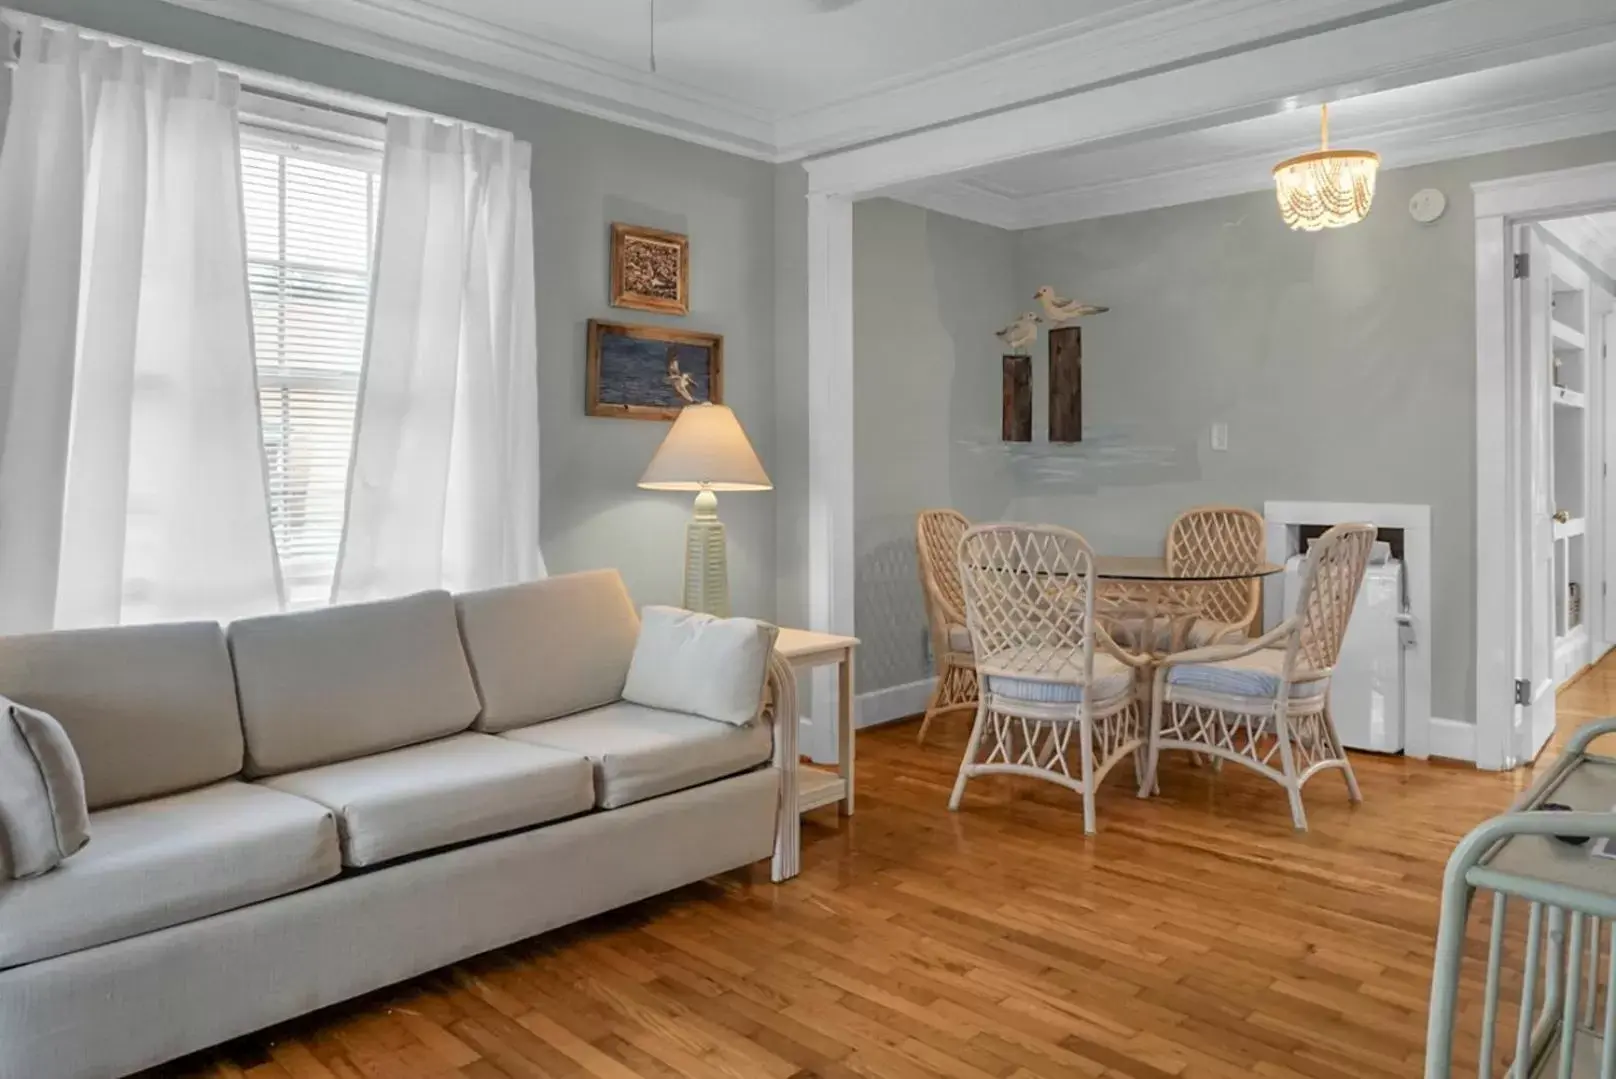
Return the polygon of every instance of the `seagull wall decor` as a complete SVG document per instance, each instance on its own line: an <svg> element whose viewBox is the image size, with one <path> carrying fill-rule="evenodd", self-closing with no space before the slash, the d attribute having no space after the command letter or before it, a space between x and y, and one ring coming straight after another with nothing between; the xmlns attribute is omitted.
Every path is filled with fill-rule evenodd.
<svg viewBox="0 0 1616 1079"><path fill-rule="evenodd" d="M996 336L1015 353L1021 353L1036 340L1037 334L1036 326L1042 320L1033 312L1025 312L1018 316L1015 321L995 332Z"/></svg>
<svg viewBox="0 0 1616 1079"><path fill-rule="evenodd" d="M1058 296L1049 285L1039 287L1034 294L1051 323L1058 325L1087 316L1105 312L1110 309L1105 306L1082 303Z"/></svg>

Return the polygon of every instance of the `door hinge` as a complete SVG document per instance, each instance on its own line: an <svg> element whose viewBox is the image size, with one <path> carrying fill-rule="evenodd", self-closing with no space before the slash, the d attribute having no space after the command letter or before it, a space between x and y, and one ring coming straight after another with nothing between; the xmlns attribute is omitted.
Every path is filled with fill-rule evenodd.
<svg viewBox="0 0 1616 1079"><path fill-rule="evenodd" d="M1529 705L1531 701L1531 687L1529 681L1522 679L1517 679L1514 684L1514 702L1518 705Z"/></svg>
<svg viewBox="0 0 1616 1079"><path fill-rule="evenodd" d="M1513 268L1513 278L1518 279L1528 278L1530 271L1530 257L1528 253L1519 253L1514 255Z"/></svg>

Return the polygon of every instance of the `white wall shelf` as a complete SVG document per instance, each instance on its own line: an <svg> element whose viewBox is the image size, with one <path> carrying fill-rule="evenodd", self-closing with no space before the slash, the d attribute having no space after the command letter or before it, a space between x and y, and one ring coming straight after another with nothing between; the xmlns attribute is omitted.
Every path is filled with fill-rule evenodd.
<svg viewBox="0 0 1616 1079"><path fill-rule="evenodd" d="M1548 347L1537 361L1551 364L1549 394L1553 407L1548 409L1551 487L1555 510L1570 513L1570 520L1552 522L1553 567L1552 586L1553 681L1560 684L1592 660L1588 622L1591 605L1587 585L1592 579L1587 537L1587 516L1590 506L1589 480L1598 470L1590 455L1590 416L1587 412L1589 377L1586 328L1590 317L1590 282L1583 268L1556 249L1549 253Z"/></svg>
<svg viewBox="0 0 1616 1079"><path fill-rule="evenodd" d="M1550 323L1552 339L1556 352L1564 349L1575 350L1585 350L1587 343L1585 334L1555 319L1551 319Z"/></svg>

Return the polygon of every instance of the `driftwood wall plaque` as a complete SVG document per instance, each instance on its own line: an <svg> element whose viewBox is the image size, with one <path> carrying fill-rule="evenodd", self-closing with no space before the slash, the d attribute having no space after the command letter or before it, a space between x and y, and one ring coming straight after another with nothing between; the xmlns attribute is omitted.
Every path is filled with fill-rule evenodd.
<svg viewBox="0 0 1616 1079"><path fill-rule="evenodd" d="M1082 359L1081 328L1072 326L1051 329L1048 334L1049 362L1049 438L1052 443L1073 443L1082 441Z"/></svg>
<svg viewBox="0 0 1616 1079"><path fill-rule="evenodd" d="M1003 367L1002 440L1009 442L1030 442L1032 438L1032 374L1030 357L1023 355L1004 355L1002 359Z"/></svg>

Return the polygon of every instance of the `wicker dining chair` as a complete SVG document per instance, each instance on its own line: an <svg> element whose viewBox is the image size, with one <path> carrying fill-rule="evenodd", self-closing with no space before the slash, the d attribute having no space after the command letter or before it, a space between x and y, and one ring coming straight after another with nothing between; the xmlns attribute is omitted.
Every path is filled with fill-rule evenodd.
<svg viewBox="0 0 1616 1079"><path fill-rule="evenodd" d="M1176 607L1200 610L1180 644L1196 648L1218 643L1232 643L1246 638L1261 606L1261 583L1254 578L1172 585L1102 582L1100 597L1106 615L1101 617L1120 644L1143 649L1147 629L1137 611L1143 603L1137 591L1141 588L1167 588ZM1266 525L1260 514L1240 507L1211 505L1189 508L1171 521L1166 538L1166 562L1170 571L1225 565L1256 565L1265 559ZM1156 625L1150 646L1158 652L1172 649L1173 627Z"/></svg>
<svg viewBox="0 0 1616 1079"><path fill-rule="evenodd" d="M1341 524L1329 530L1312 545L1303 571L1301 593L1294 614L1266 635L1242 643L1213 645L1164 657L1157 663L1145 771L1138 795L1146 797L1158 788L1157 773L1161 750L1185 750L1244 765L1275 781L1287 791L1294 827L1307 830L1301 788L1322 769L1342 770L1351 802L1363 800L1328 707L1330 678L1364 574L1377 530L1369 524Z"/></svg>
<svg viewBox="0 0 1616 1079"><path fill-rule="evenodd" d="M978 684L966 620L958 566L958 543L970 525L969 519L951 509L929 509L917 515L917 554L929 633L937 674L917 738L922 745L933 718L952 711L976 708Z"/></svg>
<svg viewBox="0 0 1616 1079"><path fill-rule="evenodd" d="M1095 618L1095 573L1093 551L1079 534L1053 526L998 524L973 527L960 539L959 562L967 621L976 652L976 670L982 682L981 699L949 804L957 811L970 778L992 774L1019 775L1057 783L1082 794L1085 833L1095 832L1094 792L1115 764L1133 753L1136 778L1144 776L1140 757L1145 734L1137 674L1150 660L1121 651Z"/></svg>

